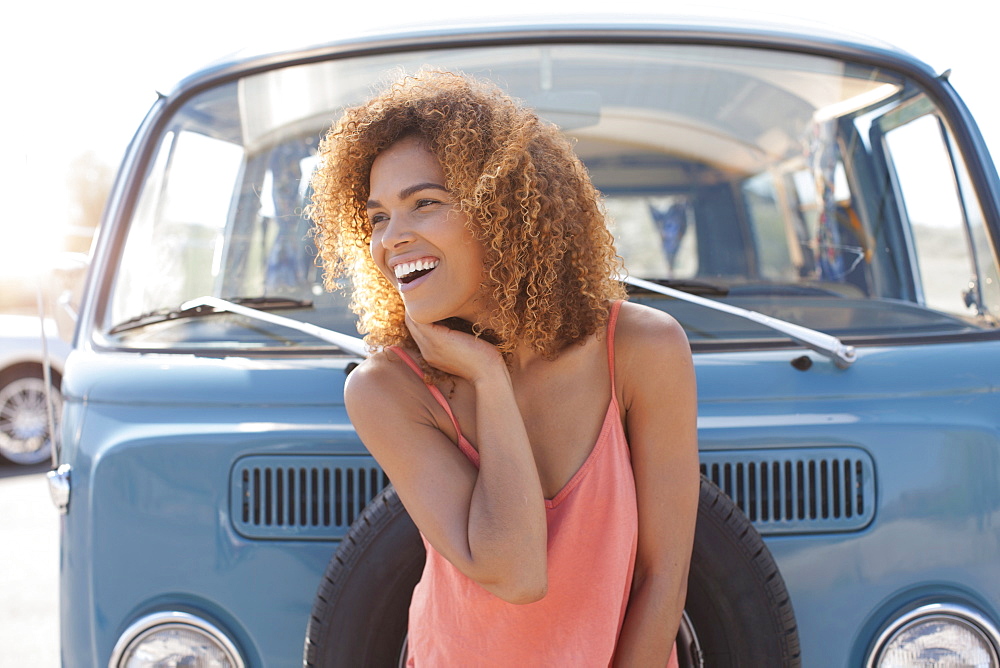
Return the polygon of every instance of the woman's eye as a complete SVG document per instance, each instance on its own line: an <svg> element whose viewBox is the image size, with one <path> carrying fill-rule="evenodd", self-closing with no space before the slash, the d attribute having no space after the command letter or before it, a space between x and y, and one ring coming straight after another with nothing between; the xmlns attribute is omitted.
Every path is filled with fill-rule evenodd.
<svg viewBox="0 0 1000 668"><path fill-rule="evenodd" d="M421 208L427 206L440 203L438 200L428 199L419 199L416 204L417 208Z"/></svg>
<svg viewBox="0 0 1000 668"><path fill-rule="evenodd" d="M375 214L370 217L370 221L373 226L377 226L382 223L388 222L388 216L381 214Z"/></svg>

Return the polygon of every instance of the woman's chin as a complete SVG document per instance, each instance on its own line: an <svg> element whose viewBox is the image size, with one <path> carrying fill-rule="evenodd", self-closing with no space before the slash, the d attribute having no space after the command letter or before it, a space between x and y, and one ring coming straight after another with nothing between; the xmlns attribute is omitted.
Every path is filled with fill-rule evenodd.
<svg viewBox="0 0 1000 668"><path fill-rule="evenodd" d="M431 300L412 299L408 300L404 295L403 304L406 312L410 319L419 324L431 324L458 319L470 323L475 322L482 317L475 307L470 308L469 304L465 302L464 307L454 304L443 304L441 299Z"/></svg>
<svg viewBox="0 0 1000 668"><path fill-rule="evenodd" d="M418 305L407 304L405 307L407 314L412 321L419 324L432 324L455 317L454 313L448 310L422 307Z"/></svg>

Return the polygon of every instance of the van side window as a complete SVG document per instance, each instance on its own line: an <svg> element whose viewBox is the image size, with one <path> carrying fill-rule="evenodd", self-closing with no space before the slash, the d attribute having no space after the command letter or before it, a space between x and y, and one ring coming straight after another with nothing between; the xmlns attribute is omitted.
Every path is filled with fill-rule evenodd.
<svg viewBox="0 0 1000 668"><path fill-rule="evenodd" d="M908 234L918 301L930 308L970 318L997 314L997 265L990 251L978 204L962 198L958 182L965 174L961 161L956 168L949 149L949 138L937 115L927 114L886 131L884 140L903 203L904 229Z"/></svg>

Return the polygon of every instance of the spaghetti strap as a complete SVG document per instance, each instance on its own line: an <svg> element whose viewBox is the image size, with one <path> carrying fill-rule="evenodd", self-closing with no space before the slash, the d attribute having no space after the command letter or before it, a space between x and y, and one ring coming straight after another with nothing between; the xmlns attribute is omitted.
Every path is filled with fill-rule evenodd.
<svg viewBox="0 0 1000 668"><path fill-rule="evenodd" d="M464 436L449 403L440 390L434 385L425 383L434 398L446 412L455 430L460 450L478 467L479 463L479 454ZM394 345L386 348L397 354L422 380L425 374L416 361L401 347Z"/></svg>
<svg viewBox="0 0 1000 668"><path fill-rule="evenodd" d="M618 300L613 303L610 309L607 331L608 360L611 383L611 389L612 401L617 407L618 403L615 382L614 340L615 331L622 300Z"/></svg>

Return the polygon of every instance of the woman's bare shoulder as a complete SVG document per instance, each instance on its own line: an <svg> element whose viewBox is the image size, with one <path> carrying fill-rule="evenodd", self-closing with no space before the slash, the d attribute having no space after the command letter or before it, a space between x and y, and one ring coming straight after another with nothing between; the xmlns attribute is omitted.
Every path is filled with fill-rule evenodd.
<svg viewBox="0 0 1000 668"><path fill-rule="evenodd" d="M348 375L345 387L345 396L357 393L362 393L381 388L387 383L391 382L399 373L397 369L398 365L390 356L398 358L393 352L383 350L373 354L357 365Z"/></svg>
<svg viewBox="0 0 1000 668"><path fill-rule="evenodd" d="M616 356L619 352L627 357L648 355L652 353L658 355L690 357L690 349L685 332L676 319L666 312L639 304L624 302L621 307L615 332Z"/></svg>
<svg viewBox="0 0 1000 668"><path fill-rule="evenodd" d="M417 375L404 361L400 355L392 350L383 350L373 354L352 370L348 376L344 390L345 403L353 418L371 412L376 414L390 406L397 410L405 407L410 399L418 396L416 389L424 385L422 377Z"/></svg>
<svg viewBox="0 0 1000 668"><path fill-rule="evenodd" d="M615 376L625 407L632 406L634 401L670 393L693 391L693 362L687 337L681 325L670 314L648 307L627 302L622 305L615 333Z"/></svg>

